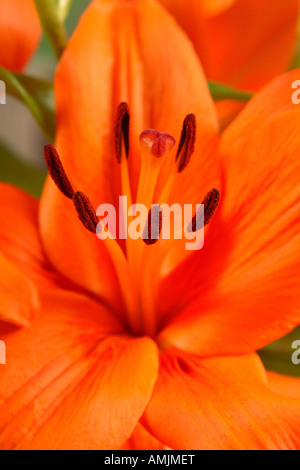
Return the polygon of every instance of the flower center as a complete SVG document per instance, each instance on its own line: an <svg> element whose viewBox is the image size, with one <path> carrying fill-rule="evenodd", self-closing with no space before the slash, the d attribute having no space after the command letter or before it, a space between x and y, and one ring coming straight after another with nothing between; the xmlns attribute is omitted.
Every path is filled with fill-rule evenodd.
<svg viewBox="0 0 300 470"><path fill-rule="evenodd" d="M52 145L47 145L44 150L45 158L50 175L58 188L66 197L72 200L80 221L89 232L99 235L104 229L106 236L98 242L105 244L114 264L123 296L126 310L128 314L128 322L134 334L147 334L153 337L157 332L155 296L155 285L159 282L160 276L154 276L154 281L149 265L153 266L154 258L158 265L162 256L169 250L176 250L176 256L171 258L178 264L185 260L189 254L183 247L183 242L176 239L168 240L168 245L163 239L160 243L163 220L161 207L168 198L174 185L175 178L185 170L189 164L195 150L196 134L196 118L192 113L185 118L177 151L174 160L173 168L170 172L156 203L153 202L162 168L175 146L176 141L170 134L162 133L152 129L145 130L140 136L141 154L141 167L135 206L133 201L128 160L130 156L130 144L129 140L130 122L129 108L126 103L122 103L118 106L114 130L115 154L120 167L122 190L122 196L126 196L126 203L137 211L142 205L146 212L140 222L141 228L141 235L138 239L126 238L126 247L122 248L117 239L109 234L98 216L87 195L80 191L75 191L65 171L57 151ZM220 197L218 190L212 189L206 196L202 203L202 207L192 215L186 227L187 232L191 233L197 231L199 221L202 217L202 228L210 222L217 208ZM128 233L130 221L126 209L122 208L124 230ZM131 219L137 216L133 213ZM157 251L153 251L154 244Z"/></svg>

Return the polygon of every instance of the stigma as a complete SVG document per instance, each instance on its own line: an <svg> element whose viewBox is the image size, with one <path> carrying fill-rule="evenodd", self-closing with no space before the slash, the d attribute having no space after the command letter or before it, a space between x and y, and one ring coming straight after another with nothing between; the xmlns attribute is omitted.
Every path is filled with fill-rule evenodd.
<svg viewBox="0 0 300 470"><path fill-rule="evenodd" d="M176 143L174 137L169 134L165 133L161 133L152 129L148 129L141 133L140 140L142 146L146 151L148 153L152 155L157 158L163 157L166 153L171 151L174 147Z"/></svg>

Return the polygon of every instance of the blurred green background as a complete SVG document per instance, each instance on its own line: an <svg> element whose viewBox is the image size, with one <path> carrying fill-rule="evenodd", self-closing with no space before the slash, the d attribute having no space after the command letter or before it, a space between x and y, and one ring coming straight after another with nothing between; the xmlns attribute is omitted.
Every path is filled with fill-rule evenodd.
<svg viewBox="0 0 300 470"><path fill-rule="evenodd" d="M46 176L46 171L43 156L43 147L46 142L38 126L25 106L15 99L7 95L7 105L0 105L0 180L17 185L37 197L41 194L42 187ZM291 360L294 350L290 349L294 340L300 340L300 327L289 335L259 352L266 367L271 370L300 377L300 366L293 365ZM25 73L52 81L56 62L47 40L43 37L39 48L28 67ZM90 2L90 0L74 0L66 24L67 32L71 35L82 12Z"/></svg>

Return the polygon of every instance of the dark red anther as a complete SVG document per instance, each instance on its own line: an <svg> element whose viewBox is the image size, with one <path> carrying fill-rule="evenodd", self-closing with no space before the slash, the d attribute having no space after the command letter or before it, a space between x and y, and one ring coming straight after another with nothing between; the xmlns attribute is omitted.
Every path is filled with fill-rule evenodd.
<svg viewBox="0 0 300 470"><path fill-rule="evenodd" d="M73 201L78 215L80 220L86 229L93 233L97 233L97 227L99 223L99 220L93 207L88 197L83 193L78 191L74 194Z"/></svg>
<svg viewBox="0 0 300 470"><path fill-rule="evenodd" d="M202 206L193 218L191 225L188 230L190 232L196 232L198 228L202 228L210 223L211 220L219 204L220 198L220 194L217 189L213 188L206 196L202 203L204 207L204 212Z"/></svg>
<svg viewBox="0 0 300 470"><path fill-rule="evenodd" d="M96 234L99 221L97 217L94 209L90 201L86 195L79 191L75 193L63 167L57 151L52 145L47 145L44 149L45 158L49 171L50 175L59 189L67 198L72 199L78 215L85 228L91 232Z"/></svg>
<svg viewBox="0 0 300 470"><path fill-rule="evenodd" d="M180 142L178 148L176 159L178 162L178 173L182 172L188 165L193 154L195 150L196 135L197 127L196 118L194 114L189 114L185 119L183 125Z"/></svg>
<svg viewBox="0 0 300 470"><path fill-rule="evenodd" d="M153 205L150 210L148 214L148 220L144 230L143 236L143 240L147 246L153 245L158 242L159 238L162 228L163 216L162 211L159 205Z"/></svg>
<svg viewBox="0 0 300 470"><path fill-rule="evenodd" d="M44 147L44 154L46 163L51 177L57 186L64 195L70 199L72 199L74 194L73 188L68 178L64 169L57 151L53 145L50 144Z"/></svg>
<svg viewBox="0 0 300 470"><path fill-rule="evenodd" d="M115 130L115 150L117 159L119 163L121 163L122 153L122 143L124 142L126 157L128 160L129 152L129 139L130 119L130 115L129 108L128 104L123 102L118 106L116 119Z"/></svg>

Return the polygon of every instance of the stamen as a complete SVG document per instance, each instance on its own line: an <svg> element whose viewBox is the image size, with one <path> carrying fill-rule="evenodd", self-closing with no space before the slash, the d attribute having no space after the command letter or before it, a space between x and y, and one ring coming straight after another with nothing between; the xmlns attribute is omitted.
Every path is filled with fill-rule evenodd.
<svg viewBox="0 0 300 470"><path fill-rule="evenodd" d="M129 152L129 136L130 120L130 116L129 107L127 103L123 102L118 106L116 119L115 132L115 150L117 159L120 164L122 160L122 145L124 142L125 152L126 157L128 160Z"/></svg>
<svg viewBox="0 0 300 470"><path fill-rule="evenodd" d="M49 144L44 147L44 154L46 163L51 177L59 189L67 198L72 199L74 195L74 191L72 186L68 178L64 169L57 151L53 145Z"/></svg>
<svg viewBox="0 0 300 470"><path fill-rule="evenodd" d="M127 201L130 207L132 204L132 195L128 164L129 150L130 115L129 105L124 102L118 106L117 110L115 130L115 149L117 160L120 165L121 179L121 192L123 196L127 197ZM126 234L128 230L128 221L126 214L127 209L124 201L124 207L122 208L123 216L119 226ZM131 259L133 255L130 241L127 239L126 244L127 254Z"/></svg>
<svg viewBox="0 0 300 470"><path fill-rule="evenodd" d="M143 240L146 245L152 245L158 242L162 227L163 216L162 211L159 205L153 205L148 214L148 220L144 230L143 236Z"/></svg>
<svg viewBox="0 0 300 470"><path fill-rule="evenodd" d="M209 224L218 206L220 199L220 194L217 189L213 188L206 196L202 203L204 206L204 215L203 212L203 208L200 208L194 216L190 226L188 228L188 232L196 232L198 227L201 222L201 227L204 227Z"/></svg>
<svg viewBox="0 0 300 470"><path fill-rule="evenodd" d="M78 214L80 220L86 229L93 233L97 233L97 227L99 223L99 220L93 207L88 197L84 193L77 191L74 195L73 199L74 205Z"/></svg>
<svg viewBox="0 0 300 470"><path fill-rule="evenodd" d="M197 127L196 118L194 114L189 114L184 120L182 132L176 158L176 161L178 161L178 172L180 173L186 168L189 163L192 156L195 150L196 135Z"/></svg>

